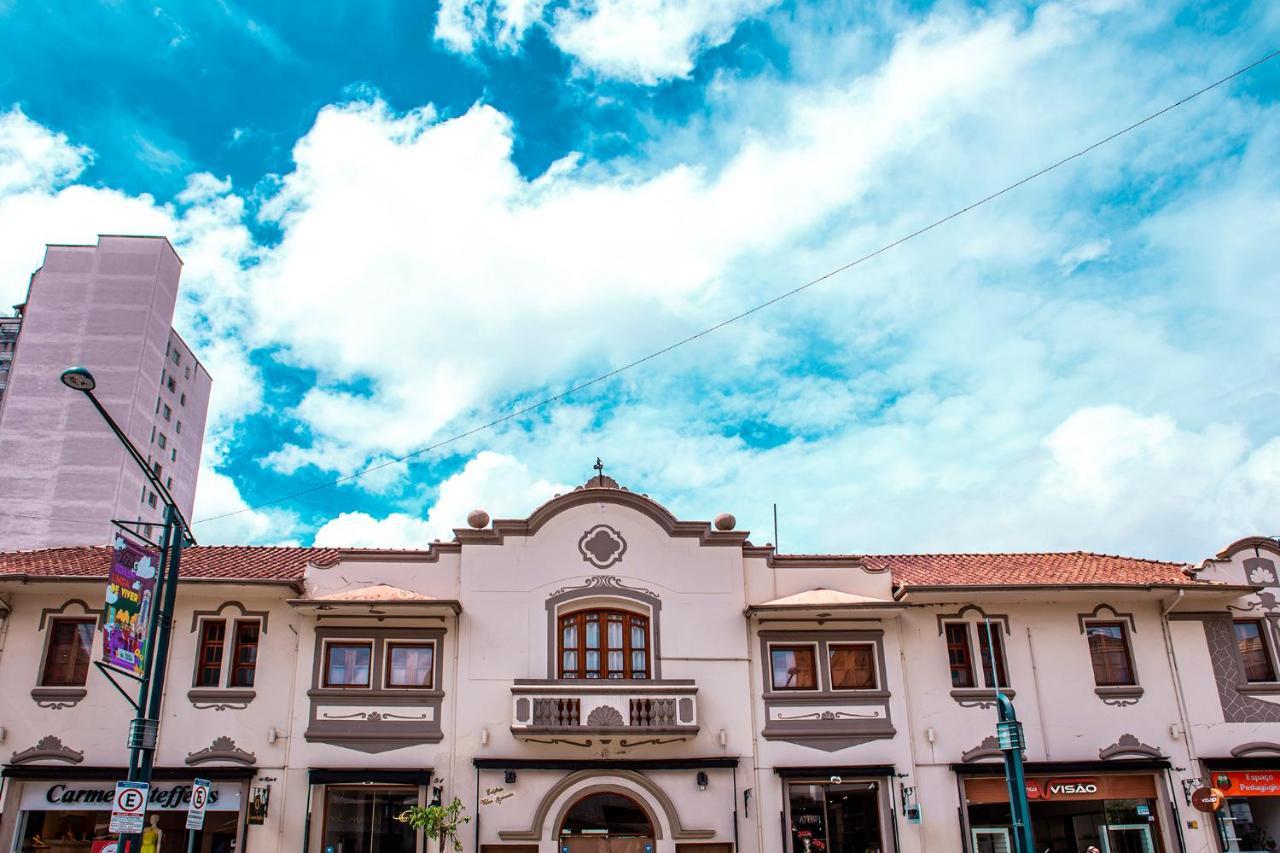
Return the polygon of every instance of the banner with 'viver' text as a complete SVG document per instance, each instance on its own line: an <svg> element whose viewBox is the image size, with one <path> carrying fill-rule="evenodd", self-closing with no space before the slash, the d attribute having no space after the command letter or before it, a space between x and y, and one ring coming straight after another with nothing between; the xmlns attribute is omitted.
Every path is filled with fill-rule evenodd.
<svg viewBox="0 0 1280 853"><path fill-rule="evenodd" d="M153 606L159 559L158 552L119 533L115 537L102 626L103 636L103 663L136 678L142 678L146 671L147 655L148 624Z"/></svg>

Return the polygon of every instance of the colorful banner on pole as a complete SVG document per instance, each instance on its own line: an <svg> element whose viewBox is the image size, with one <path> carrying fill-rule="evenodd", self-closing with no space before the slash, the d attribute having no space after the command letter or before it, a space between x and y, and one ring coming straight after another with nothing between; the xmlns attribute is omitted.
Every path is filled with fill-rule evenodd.
<svg viewBox="0 0 1280 853"><path fill-rule="evenodd" d="M118 533L114 545L108 583L103 623L103 663L136 678L142 678L146 672L148 625L154 605L154 595L158 571L159 556L157 552Z"/></svg>

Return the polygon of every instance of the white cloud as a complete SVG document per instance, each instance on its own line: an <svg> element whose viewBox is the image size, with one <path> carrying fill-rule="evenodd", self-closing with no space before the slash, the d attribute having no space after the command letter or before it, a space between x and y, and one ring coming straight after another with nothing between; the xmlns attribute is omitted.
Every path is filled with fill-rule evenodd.
<svg viewBox="0 0 1280 853"><path fill-rule="evenodd" d="M483 45L505 51L516 51L528 30L535 25L543 25L558 48L575 61L581 70L604 77L649 85L691 75L698 53L727 42L741 22L777 4L777 0L571 0L554 8L544 0L442 0L437 17L434 37L456 52L469 53Z"/></svg>
<svg viewBox="0 0 1280 853"><path fill-rule="evenodd" d="M587 70L604 76L650 85L669 79L687 77L692 73L697 55L703 51L727 42L740 22L773 6L778 0L574 0L555 12L550 35L557 46Z"/></svg>
<svg viewBox="0 0 1280 853"><path fill-rule="evenodd" d="M220 459L209 459L210 453L206 453L206 457L202 458L195 499L194 520L231 513L238 513L230 517L194 525L193 529L199 542L204 545L221 544L269 544L276 545L297 544L296 518L290 511L279 509L251 510L244 512L249 507L231 478L218 470L215 465Z"/></svg>
<svg viewBox="0 0 1280 853"><path fill-rule="evenodd" d="M555 494L568 491L570 487L535 478L527 467L511 456L484 450L468 461L461 471L442 482L437 498L424 520L403 513L392 513L379 520L364 512L345 512L323 525L316 534L315 544L319 546L346 546L412 548L426 547L436 538L447 542L453 538L453 528L465 525L467 515L472 509L483 508L493 517L522 517Z"/></svg>
<svg viewBox="0 0 1280 853"><path fill-rule="evenodd" d="M1082 266L1107 256L1111 248L1111 241L1104 238L1085 242L1065 252L1059 259L1059 265L1064 275L1069 275Z"/></svg>
<svg viewBox="0 0 1280 853"><path fill-rule="evenodd" d="M78 177L91 159L91 152L84 147L72 145L64 134L53 132L27 117L20 107L15 107L0 116L0 196L35 190L43 190Z"/></svg>

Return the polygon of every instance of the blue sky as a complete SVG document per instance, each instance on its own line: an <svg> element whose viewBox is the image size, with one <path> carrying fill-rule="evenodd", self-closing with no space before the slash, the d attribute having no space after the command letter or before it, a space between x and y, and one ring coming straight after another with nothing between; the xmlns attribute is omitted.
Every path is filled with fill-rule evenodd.
<svg viewBox="0 0 1280 853"><path fill-rule="evenodd" d="M354 3L86 2L55 14L42 3L0 0L0 207L0 297L16 302L46 242L91 241L96 233L169 233L186 262L178 324L214 374L215 396L195 516L233 513L400 456L604 372L858 257L1114 131L1280 46L1280 12L1273 3L784 3L767 0L464 0ZM540 412L337 487L197 526L201 540L414 546L447 536L475 505L508 517L586 479L598 454L617 478L690 518L730 511L766 542L776 501L783 549L851 552L1084 549L1196 560L1241 535L1280 533L1280 339L1269 320L1280 308L1280 59L1065 168L761 314Z"/></svg>

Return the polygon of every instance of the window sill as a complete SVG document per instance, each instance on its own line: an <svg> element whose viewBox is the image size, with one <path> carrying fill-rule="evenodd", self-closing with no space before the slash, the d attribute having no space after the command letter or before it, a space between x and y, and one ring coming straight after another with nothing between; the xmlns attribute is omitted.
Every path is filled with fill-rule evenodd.
<svg viewBox="0 0 1280 853"><path fill-rule="evenodd" d="M308 697L314 699L349 699L372 700L413 698L424 699L438 699L445 695L443 690L423 688L380 688L358 687L317 687L307 690Z"/></svg>
<svg viewBox="0 0 1280 853"><path fill-rule="evenodd" d="M192 705L199 709L225 710L229 708L244 709L256 697L256 693L253 689L241 688L193 688L188 691L187 696Z"/></svg>
<svg viewBox="0 0 1280 853"><path fill-rule="evenodd" d="M76 705L87 695L87 689L82 686L38 686L31 689L31 696L38 706L48 709L59 709Z"/></svg>
<svg viewBox="0 0 1280 853"><path fill-rule="evenodd" d="M1280 694L1280 682L1244 682L1236 685L1236 691L1241 694L1248 695L1261 695Z"/></svg>
<svg viewBox="0 0 1280 853"><path fill-rule="evenodd" d="M789 702L794 702L798 704L810 704L814 702L844 702L864 700L888 700L891 696L891 692L886 690L845 690L829 691L807 690L792 690L788 691L769 691L765 693L763 698L773 704L785 704Z"/></svg>
<svg viewBox="0 0 1280 853"><path fill-rule="evenodd" d="M973 703L980 703L987 705L994 702L997 691L993 688L952 688L949 695L960 704ZM1002 689L999 691L1013 699L1016 695L1016 691L1012 689Z"/></svg>
<svg viewBox="0 0 1280 853"><path fill-rule="evenodd" d="M1106 703L1121 706L1134 705L1144 694L1144 689L1138 685L1120 685L1118 686L1095 686L1095 694Z"/></svg>

